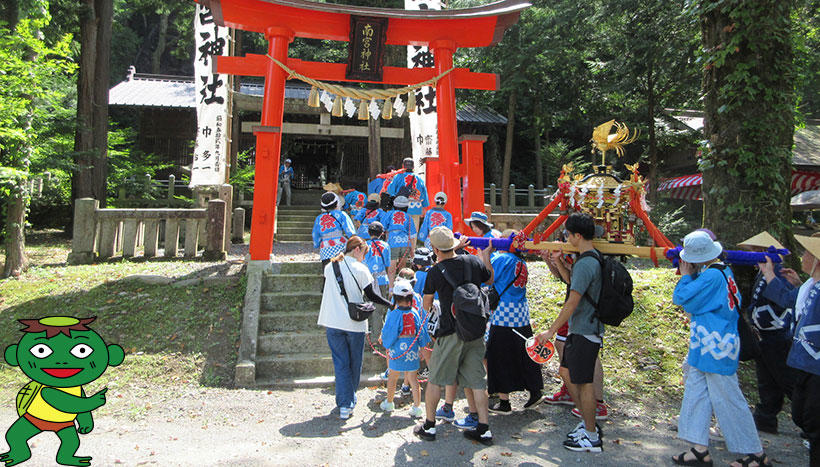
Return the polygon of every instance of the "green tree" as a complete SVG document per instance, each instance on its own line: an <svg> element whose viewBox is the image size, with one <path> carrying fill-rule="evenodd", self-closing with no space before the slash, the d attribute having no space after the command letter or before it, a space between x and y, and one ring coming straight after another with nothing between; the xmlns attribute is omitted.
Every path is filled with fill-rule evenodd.
<svg viewBox="0 0 820 467"><path fill-rule="evenodd" d="M41 158L54 149L50 136L54 127L60 125L59 119L65 107L70 106L67 99L70 89L66 85L66 78L71 76L76 66L69 60L71 36L66 35L51 41L44 40L41 33L51 19L47 9L47 2L39 1L17 9L18 18L9 17L13 22L0 29L0 198L5 206L4 229L6 259L3 270L3 277L20 275L27 266L24 230L28 199L26 187L32 161Z"/></svg>
<svg viewBox="0 0 820 467"><path fill-rule="evenodd" d="M701 169L703 174L704 222L724 241L733 245L751 232L767 230L777 238L788 238L791 216L789 202L795 103L795 75L792 28L793 1L773 0L732 0L728 1L691 1L688 6L691 12L699 18L702 34L703 89L706 115Z"/></svg>

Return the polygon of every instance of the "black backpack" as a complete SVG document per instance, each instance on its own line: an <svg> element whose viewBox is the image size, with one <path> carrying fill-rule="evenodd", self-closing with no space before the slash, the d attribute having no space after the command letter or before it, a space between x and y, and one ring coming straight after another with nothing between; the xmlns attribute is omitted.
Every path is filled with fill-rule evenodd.
<svg viewBox="0 0 820 467"><path fill-rule="evenodd" d="M467 342L483 337L486 331L487 322L490 315L489 301L486 290L472 283L472 266L466 261L461 261L464 268L465 281L459 286L443 267L441 270L443 275L453 289L452 305L451 311L455 321L455 329L458 337Z"/></svg>
<svg viewBox="0 0 820 467"><path fill-rule="evenodd" d="M613 326L619 326L623 320L632 313L634 306L632 294L633 288L633 282L629 273L622 263L613 257L609 256L604 256L596 250L591 250L580 255L578 260L588 256L593 257L600 263L602 278L601 289L597 302L592 300L588 293L585 294L596 309L595 315L602 324Z"/></svg>

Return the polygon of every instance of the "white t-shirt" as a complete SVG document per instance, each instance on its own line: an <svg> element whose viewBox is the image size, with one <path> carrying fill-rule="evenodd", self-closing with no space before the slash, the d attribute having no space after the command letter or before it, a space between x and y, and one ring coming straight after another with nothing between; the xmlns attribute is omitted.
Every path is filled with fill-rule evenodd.
<svg viewBox="0 0 820 467"><path fill-rule="evenodd" d="M367 332L368 328L367 320L359 322L352 320L349 316L347 303L341 293L331 262L325 266L324 273L325 281L321 305L317 325L352 332ZM366 266L351 256L346 256L339 264L341 273L350 303L364 303L363 289L372 283L374 279Z"/></svg>

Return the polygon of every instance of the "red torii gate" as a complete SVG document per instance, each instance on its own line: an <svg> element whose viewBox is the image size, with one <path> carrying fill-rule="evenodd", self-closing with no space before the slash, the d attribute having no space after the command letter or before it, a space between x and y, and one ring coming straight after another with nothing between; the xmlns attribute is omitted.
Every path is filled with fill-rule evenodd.
<svg viewBox="0 0 820 467"><path fill-rule="evenodd" d="M457 10L432 10L414 11L317 3L303 0L198 0L202 5L210 8L217 24L264 34L269 43L268 54L300 74L322 81L353 81L345 78L346 64L311 62L288 58L288 45L296 37L344 41L350 40L351 15L389 18L385 44L428 46L434 55L434 68L412 68L384 67L383 81L363 81L372 83L396 85L412 85L435 77L453 67L453 56L458 47L484 47L498 43L508 27L517 22L521 11L530 6L526 0L506 0L479 7ZM215 70L220 73L249 76L263 76L265 80L261 125L254 130L257 139L254 194L250 248L251 260L269 260L272 247L281 143L281 131L287 73L266 56L250 54L243 57L218 57ZM449 198L448 207L457 226L462 224L462 203L455 100L455 88L498 90L498 78L495 74L475 73L459 67L436 82L440 184L433 181L432 186L440 186ZM428 169L427 179L437 176Z"/></svg>

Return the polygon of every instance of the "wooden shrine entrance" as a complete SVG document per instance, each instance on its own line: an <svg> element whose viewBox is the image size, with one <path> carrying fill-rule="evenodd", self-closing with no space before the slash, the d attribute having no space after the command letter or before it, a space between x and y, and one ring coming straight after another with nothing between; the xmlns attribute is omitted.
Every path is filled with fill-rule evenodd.
<svg viewBox="0 0 820 467"><path fill-rule="evenodd" d="M268 55L247 55L243 57L218 57L215 71L227 74L265 77L265 82L261 125L254 129L257 143L250 251L252 261L269 261L272 247L281 143L285 84L290 75L281 64L299 74L321 81L351 81L405 86L417 84L444 74L436 83L439 159L428 166L428 184L433 194L438 187L448 195L448 210L453 214L455 226L463 224L461 178L470 172L464 168L479 161L459 162L455 99L455 88L498 90L498 78L495 74L475 73L463 68L453 68L453 55L459 47L482 47L494 45L500 41L506 29L517 21L521 11L531 5L523 0L506 0L479 7L457 10L432 10L414 11L326 4L300 0L198 0L210 9L217 24L243 30L263 33L268 41ZM347 78L346 64L309 62L288 57L288 48L294 37L343 41L350 41L352 19L375 18L386 23L385 44L427 46L434 54L434 68L417 68L383 67L382 79L377 80Z"/></svg>

